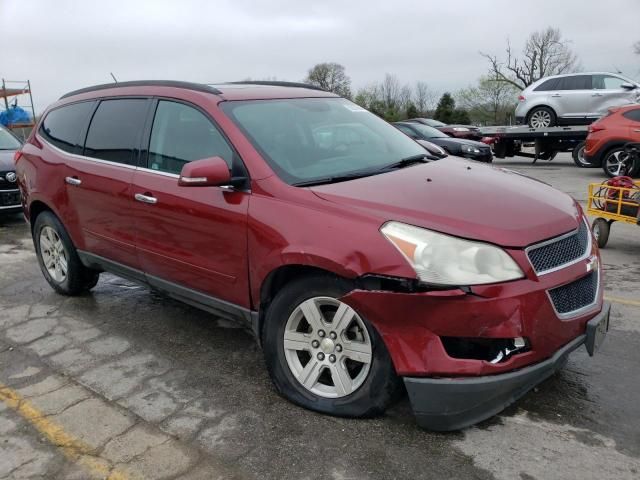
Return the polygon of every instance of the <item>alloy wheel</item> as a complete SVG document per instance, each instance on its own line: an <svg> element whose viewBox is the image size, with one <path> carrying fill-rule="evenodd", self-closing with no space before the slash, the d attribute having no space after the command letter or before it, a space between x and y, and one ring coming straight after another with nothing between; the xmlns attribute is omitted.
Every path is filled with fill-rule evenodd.
<svg viewBox="0 0 640 480"><path fill-rule="evenodd" d="M617 150L608 154L605 160L605 168L608 174L613 177L618 176L624 176L630 173L633 162L631 156L623 150Z"/></svg>
<svg viewBox="0 0 640 480"><path fill-rule="evenodd" d="M362 319L350 306L334 298L328 297L314 297L303 302L297 306L287 321L284 331L284 352L289 369L298 382L309 391L319 396L327 398L338 398L347 396L354 392L364 383L370 370L373 356L371 339Z"/></svg>
<svg viewBox="0 0 640 480"><path fill-rule="evenodd" d="M40 249L43 263L50 276L55 282L60 283L64 282L67 278L68 264L68 258L61 239L56 231L52 227L46 226L41 230L39 239Z"/></svg>
<svg viewBox="0 0 640 480"><path fill-rule="evenodd" d="M548 111L544 110L538 110L533 112L530 118L530 125L534 128L542 128L550 126L551 122L551 115Z"/></svg>

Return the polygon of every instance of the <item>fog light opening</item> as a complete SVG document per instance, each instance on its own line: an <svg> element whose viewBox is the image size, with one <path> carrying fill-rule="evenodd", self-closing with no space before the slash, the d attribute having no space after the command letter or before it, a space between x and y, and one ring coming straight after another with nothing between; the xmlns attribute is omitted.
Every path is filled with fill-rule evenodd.
<svg viewBox="0 0 640 480"><path fill-rule="evenodd" d="M508 338L479 338L457 337L441 337L443 345L448 355L453 358L464 359L482 360L494 364L505 362L514 355L524 353L530 350L530 345L528 339L522 337Z"/></svg>

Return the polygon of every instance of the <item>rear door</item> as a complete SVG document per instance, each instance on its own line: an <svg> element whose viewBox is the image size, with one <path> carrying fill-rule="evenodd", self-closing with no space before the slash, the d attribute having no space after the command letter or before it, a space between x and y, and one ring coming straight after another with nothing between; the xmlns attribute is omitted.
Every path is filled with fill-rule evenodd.
<svg viewBox="0 0 640 480"><path fill-rule="evenodd" d="M637 90L624 89L620 86L628 80L612 75L604 74L593 75L593 86L591 107L590 110L592 115L598 117L605 115L609 107L619 106L636 103L638 94Z"/></svg>
<svg viewBox="0 0 640 480"><path fill-rule="evenodd" d="M92 116L86 135L82 155L70 157L67 161L69 171L66 178L68 195L82 232L86 251L132 268L139 268L135 247L133 223L131 213L132 206L131 183L138 159L145 120L150 103L150 99L138 98L119 98L100 101Z"/></svg>
<svg viewBox="0 0 640 480"><path fill-rule="evenodd" d="M230 191L220 187L184 187L178 185L179 172L187 162L215 156L223 157L235 175L244 171L241 160L208 115L193 105L177 101L160 99L157 103L150 130L146 166L135 172L131 197L139 195L134 207L137 247L142 268L151 284L161 289L180 289L179 293L190 298L198 298L202 294L249 308L249 297L247 247L247 215L250 193L242 191Z"/></svg>
<svg viewBox="0 0 640 480"><path fill-rule="evenodd" d="M592 87L591 75L572 75L558 78L558 84L555 91L549 92L550 96L559 107L557 111L558 116L565 118L574 118L587 117L590 112L590 107L592 99L592 94L591 85Z"/></svg>

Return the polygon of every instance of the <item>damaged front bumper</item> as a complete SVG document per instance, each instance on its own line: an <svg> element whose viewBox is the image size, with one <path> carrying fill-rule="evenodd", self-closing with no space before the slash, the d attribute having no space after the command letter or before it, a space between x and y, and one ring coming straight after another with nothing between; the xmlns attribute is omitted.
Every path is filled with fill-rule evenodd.
<svg viewBox="0 0 640 480"><path fill-rule="evenodd" d="M609 325L610 304L605 303L600 313L587 323L586 332L562 347L549 358L533 365L514 371L495 375L460 378L432 378L404 377L404 381L417 422L423 428L439 431L459 430L486 419L498 413L521 397L532 388L552 375L566 364L569 354L584 344L592 356L603 340Z"/></svg>

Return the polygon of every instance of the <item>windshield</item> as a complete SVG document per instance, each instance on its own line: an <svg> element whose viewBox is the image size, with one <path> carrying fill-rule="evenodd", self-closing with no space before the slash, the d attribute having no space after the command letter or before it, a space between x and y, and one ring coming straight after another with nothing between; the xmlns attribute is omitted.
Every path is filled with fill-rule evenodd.
<svg viewBox="0 0 640 480"><path fill-rule="evenodd" d="M0 150L18 150L21 146L20 142L10 133L4 129L0 127Z"/></svg>
<svg viewBox="0 0 640 480"><path fill-rule="evenodd" d="M449 137L446 134L432 127L422 124L416 124L418 123L410 125L417 131L426 138L436 138Z"/></svg>
<svg viewBox="0 0 640 480"><path fill-rule="evenodd" d="M405 158L426 153L422 147L392 126L378 117L348 100L340 98L301 98L289 99L226 102L222 104L223 110L243 131L269 164L283 180L290 184L302 183L354 174L378 173L384 167Z"/></svg>
<svg viewBox="0 0 640 480"><path fill-rule="evenodd" d="M433 127L440 127L447 126L447 124L437 120L433 119L425 119L427 125Z"/></svg>

